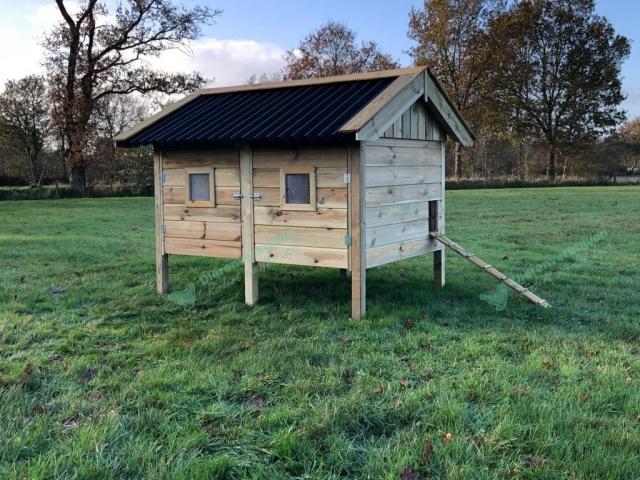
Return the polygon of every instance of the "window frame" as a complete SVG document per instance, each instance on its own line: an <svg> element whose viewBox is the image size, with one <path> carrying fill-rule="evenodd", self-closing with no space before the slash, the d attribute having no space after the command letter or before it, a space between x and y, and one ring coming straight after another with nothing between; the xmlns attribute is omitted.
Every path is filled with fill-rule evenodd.
<svg viewBox="0 0 640 480"><path fill-rule="evenodd" d="M316 168L313 166L288 166L280 168L280 181L281 203L281 210L316 211L317 207L316 196ZM309 203L305 204L291 203L287 203L286 194L286 174L309 174Z"/></svg>
<svg viewBox="0 0 640 480"><path fill-rule="evenodd" d="M214 168L212 167L185 168L185 204L190 207L216 207ZM209 200L200 200L192 201L190 193L190 174L209 174Z"/></svg>

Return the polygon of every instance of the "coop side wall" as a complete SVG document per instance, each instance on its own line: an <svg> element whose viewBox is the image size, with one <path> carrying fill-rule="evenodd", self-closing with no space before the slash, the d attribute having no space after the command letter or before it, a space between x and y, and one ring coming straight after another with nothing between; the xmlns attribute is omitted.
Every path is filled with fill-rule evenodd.
<svg viewBox="0 0 640 480"><path fill-rule="evenodd" d="M164 150L160 151L161 159L160 181L162 186L161 196L162 208L162 225L157 226L163 234L164 254L191 255L240 259L242 254L241 231L240 201L233 198L233 193L240 190L240 162L238 149L177 150ZM185 200L187 170L194 168L212 168L214 176L215 198L214 206L204 207L190 207Z"/></svg>
<svg viewBox="0 0 640 480"><path fill-rule="evenodd" d="M438 201L438 216L443 217L443 207L444 185L442 143L435 141L418 141L381 138L380 140L364 142L363 147L365 202L365 251L367 268L386 264L441 249L439 243L429 238L429 202ZM440 217L438 225L442 222Z"/></svg>
<svg viewBox="0 0 640 480"><path fill-rule="evenodd" d="M348 164L348 146L326 147L274 148L253 148L253 191L261 194L261 199L254 202L255 242L256 262L289 264L339 268L348 268L348 248L344 239L348 233L348 186L345 182ZM290 167L311 167L315 170L316 200L315 210L303 211L283 209L281 186L281 169Z"/></svg>

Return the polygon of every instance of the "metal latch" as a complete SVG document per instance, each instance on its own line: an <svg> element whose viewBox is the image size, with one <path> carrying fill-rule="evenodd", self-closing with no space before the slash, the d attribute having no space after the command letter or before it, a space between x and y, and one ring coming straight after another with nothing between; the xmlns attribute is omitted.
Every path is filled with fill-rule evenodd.
<svg viewBox="0 0 640 480"><path fill-rule="evenodd" d="M351 180L351 174L349 173L345 173L344 176L344 183L346 184L350 184Z"/></svg>
<svg viewBox="0 0 640 480"><path fill-rule="evenodd" d="M261 193L257 192L250 195L249 198L256 200L260 200L262 198ZM244 195L240 192L234 192L232 197L236 200L240 200L240 199L244 198Z"/></svg>
<svg viewBox="0 0 640 480"><path fill-rule="evenodd" d="M345 235L344 241L346 246L351 246L352 244L352 236L350 235Z"/></svg>
<svg viewBox="0 0 640 480"><path fill-rule="evenodd" d="M167 228L165 224L161 225L161 232L162 234L166 234L167 232Z"/></svg>

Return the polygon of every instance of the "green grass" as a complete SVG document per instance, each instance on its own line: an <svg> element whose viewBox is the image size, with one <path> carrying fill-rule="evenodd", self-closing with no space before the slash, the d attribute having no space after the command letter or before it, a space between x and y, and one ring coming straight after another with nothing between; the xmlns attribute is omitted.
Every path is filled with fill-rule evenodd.
<svg viewBox="0 0 640 480"><path fill-rule="evenodd" d="M448 283L442 291L433 289L430 255L368 271L368 319L358 322L349 321L350 284L334 270L275 266L260 275L260 305L245 307L238 267L224 276L230 287L212 294L198 280L230 263L221 260L171 257L171 286L178 290L193 282L198 286L196 306L187 309L155 294L152 199L62 200L0 203L0 478L256 478L400 478L405 467L425 478L640 478L640 189L609 187L448 192L447 235L506 273L522 277L531 268L553 258L531 287L554 306L546 311L510 295L502 312L478 298L496 287L493 280L450 252L447 257ZM602 230L607 236L570 256L557 255ZM432 455L425 455L425 441L432 446Z"/></svg>

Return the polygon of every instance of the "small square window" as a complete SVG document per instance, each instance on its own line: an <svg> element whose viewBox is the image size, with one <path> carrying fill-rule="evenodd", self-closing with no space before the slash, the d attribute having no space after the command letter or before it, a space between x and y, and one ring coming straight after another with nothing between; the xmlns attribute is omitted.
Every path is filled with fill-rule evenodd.
<svg viewBox="0 0 640 480"><path fill-rule="evenodd" d="M186 170L185 193L185 202L188 206L197 207L210 207L215 206L215 198L214 173L212 168L191 168Z"/></svg>
<svg viewBox="0 0 640 480"><path fill-rule="evenodd" d="M306 173L287 173L285 176L285 186L286 204L310 204L310 175Z"/></svg>
<svg viewBox="0 0 640 480"><path fill-rule="evenodd" d="M315 211L316 207L316 185L315 168L311 166L306 167L287 167L281 169L281 208L285 210L292 210Z"/></svg>
<svg viewBox="0 0 640 480"><path fill-rule="evenodd" d="M190 173L189 176L189 188L190 196L189 200L193 202L196 201L210 201L209 177L209 173Z"/></svg>

